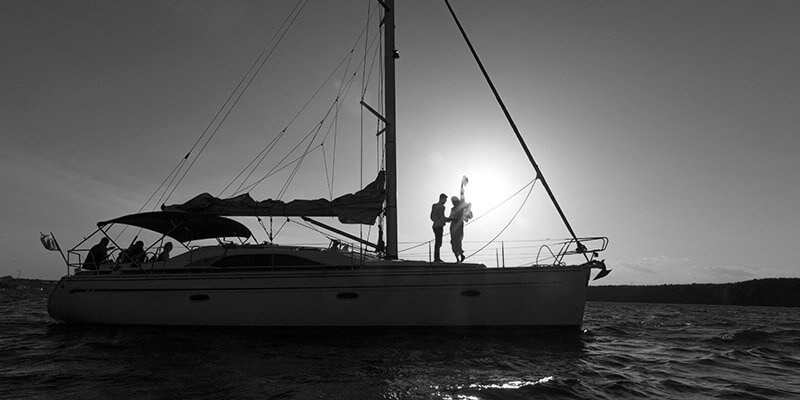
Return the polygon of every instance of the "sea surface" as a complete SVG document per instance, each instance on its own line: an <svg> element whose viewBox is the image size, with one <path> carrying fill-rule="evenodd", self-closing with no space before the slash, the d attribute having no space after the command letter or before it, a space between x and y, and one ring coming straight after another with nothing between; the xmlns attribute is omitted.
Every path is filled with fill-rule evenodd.
<svg viewBox="0 0 800 400"><path fill-rule="evenodd" d="M52 321L46 311L47 292L0 290L0 398L67 398L356 399L523 399L556 398L606 399L718 398L731 399L800 399L800 308L784 308L587 302L584 329L573 334L557 332L508 336L499 332L472 335L456 332L391 331L358 331L276 332L266 329L207 329L150 327L72 326Z"/></svg>

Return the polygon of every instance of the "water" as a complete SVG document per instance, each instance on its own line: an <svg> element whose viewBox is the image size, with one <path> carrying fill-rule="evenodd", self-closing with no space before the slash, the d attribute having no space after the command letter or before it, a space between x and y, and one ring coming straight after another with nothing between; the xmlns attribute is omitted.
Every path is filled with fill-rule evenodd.
<svg viewBox="0 0 800 400"><path fill-rule="evenodd" d="M52 321L46 313L46 292L4 291L0 293L0 398L146 398L375 399L487 399L586 398L597 399L726 398L800 398L800 308L781 308L609 303L587 303L584 332L543 336L466 335L457 333L393 331L359 333L353 330L318 332L312 335L256 329L223 329L100 327L69 326Z"/></svg>

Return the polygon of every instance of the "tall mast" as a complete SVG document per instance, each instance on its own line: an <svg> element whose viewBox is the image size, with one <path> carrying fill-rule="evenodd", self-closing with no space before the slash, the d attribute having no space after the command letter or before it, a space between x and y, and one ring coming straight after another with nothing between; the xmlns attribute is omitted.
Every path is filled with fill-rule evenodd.
<svg viewBox="0 0 800 400"><path fill-rule="evenodd" d="M396 138L395 65L396 53L394 39L394 0L378 0L384 8L384 56L385 80L384 84L386 129L385 133L386 147L386 188L387 192L386 205L386 232L387 238L386 259L398 259L397 212L397 185L396 162Z"/></svg>

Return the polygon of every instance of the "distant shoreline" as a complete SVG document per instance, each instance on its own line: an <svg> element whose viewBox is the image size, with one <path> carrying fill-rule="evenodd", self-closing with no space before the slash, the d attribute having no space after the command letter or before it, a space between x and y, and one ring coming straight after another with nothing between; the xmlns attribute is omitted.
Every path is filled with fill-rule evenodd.
<svg viewBox="0 0 800 400"><path fill-rule="evenodd" d="M800 278L776 278L772 279L758 279L734 283L716 284L675 284L644 286L631 285L589 286L587 301L606 302L696 304L754 306L767 306L800 307ZM20 279L7 276L0 278L0 291L11 290L20 290L49 291L58 283L54 280Z"/></svg>
<svg viewBox="0 0 800 400"><path fill-rule="evenodd" d="M602 302L625 302L722 305L800 307L800 278L772 278L770 279L758 279L734 283L716 284L677 284L646 286L621 285L609 286L590 286L586 300Z"/></svg>
<svg viewBox="0 0 800 400"><path fill-rule="evenodd" d="M14 278L10 276L0 277L0 291L5 290L37 290L35 291L49 290L56 285L58 281L54 280L27 279L23 278Z"/></svg>

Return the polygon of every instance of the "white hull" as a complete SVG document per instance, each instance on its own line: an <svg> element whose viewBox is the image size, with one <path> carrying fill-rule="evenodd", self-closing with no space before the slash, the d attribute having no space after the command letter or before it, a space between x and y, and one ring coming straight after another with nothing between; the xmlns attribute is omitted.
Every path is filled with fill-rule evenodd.
<svg viewBox="0 0 800 400"><path fill-rule="evenodd" d="M579 327L582 321L590 271L586 266L566 267L484 268L480 266L417 263L400 267L385 266L348 271L326 270L309 270L200 273L93 274L79 274L63 278L52 293L48 306L49 315L64 322L139 325L308 327L313 326L343 327L392 326L427 327L512 327L560 326Z"/></svg>

